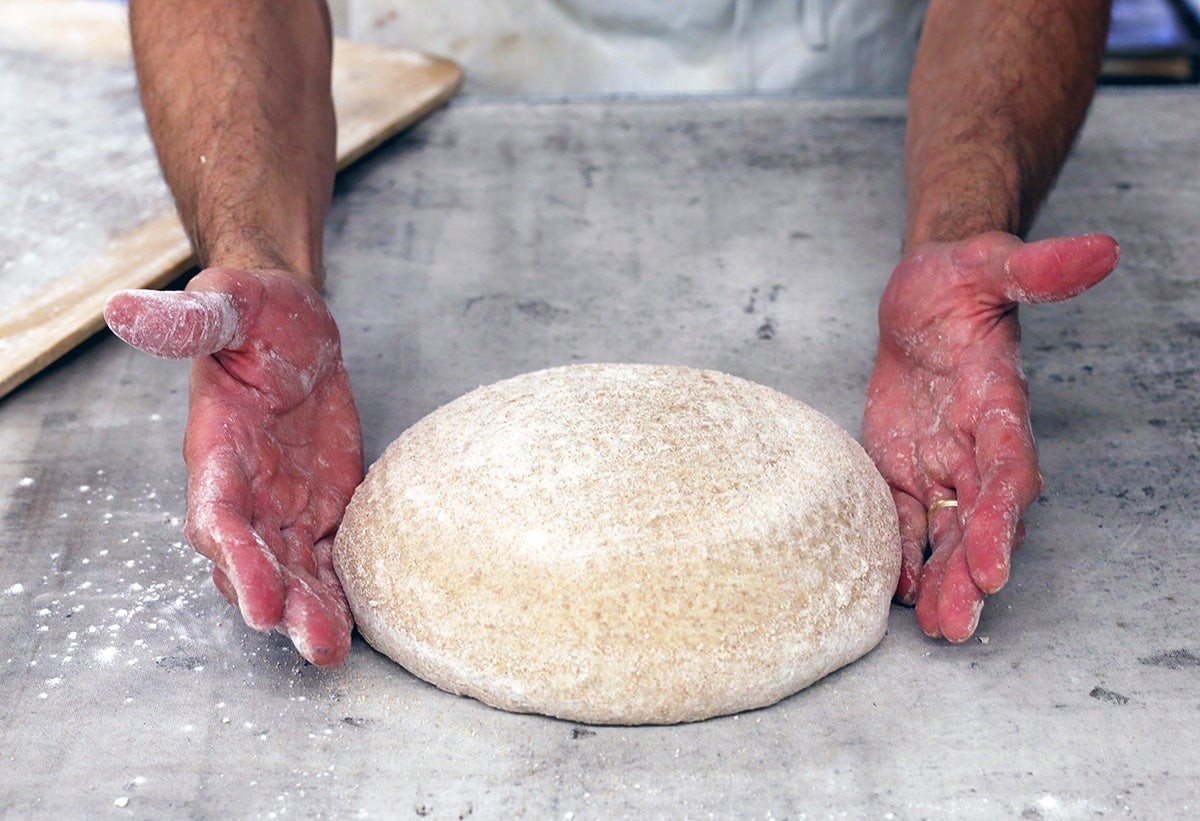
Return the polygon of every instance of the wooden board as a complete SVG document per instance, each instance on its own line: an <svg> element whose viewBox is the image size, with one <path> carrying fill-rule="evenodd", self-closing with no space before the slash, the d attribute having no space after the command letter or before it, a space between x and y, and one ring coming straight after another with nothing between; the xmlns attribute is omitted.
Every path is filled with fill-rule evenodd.
<svg viewBox="0 0 1200 821"><path fill-rule="evenodd" d="M138 103L124 8L119 4L89 0L0 0L0 133L0 212L6 214L0 227L0 397L103 327L102 306L109 294L121 289L162 287L196 264L194 256L160 176ZM333 86L338 119L338 164L341 169L446 101L458 88L463 72L452 62L419 53L339 40L334 47Z"/></svg>

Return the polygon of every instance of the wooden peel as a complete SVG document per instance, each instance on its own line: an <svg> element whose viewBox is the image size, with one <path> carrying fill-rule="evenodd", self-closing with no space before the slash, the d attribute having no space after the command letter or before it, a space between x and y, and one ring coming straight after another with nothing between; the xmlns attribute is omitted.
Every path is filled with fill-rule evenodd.
<svg viewBox="0 0 1200 821"><path fill-rule="evenodd" d="M52 281L0 317L0 396L4 395L103 327L102 310L106 298L118 289L163 287L197 264L190 243L173 209L126 228L78 261L77 269ZM338 39L334 47L333 92L338 122L337 159L341 170L448 100L461 85L462 70L451 61L415 52ZM132 69L129 39L123 6L80 0L3 0L0 4L0 32L17 36L26 48L61 59L97 62L124 61Z"/></svg>

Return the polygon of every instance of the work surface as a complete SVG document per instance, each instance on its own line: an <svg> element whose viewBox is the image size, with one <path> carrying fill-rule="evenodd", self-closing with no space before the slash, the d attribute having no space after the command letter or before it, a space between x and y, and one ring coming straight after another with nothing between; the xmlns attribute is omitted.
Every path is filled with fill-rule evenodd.
<svg viewBox="0 0 1200 821"><path fill-rule="evenodd" d="M1116 276L1068 304L1024 309L1025 351L1047 490L1027 514L1029 534L1008 587L988 601L976 639L957 647L923 637L909 608L893 607L889 636L870 655L773 708L674 728L599 728L501 712L426 686L357 640L345 667L331 672L304 665L281 637L250 632L208 581L209 565L182 544L184 471L179 451L185 417L187 366L148 358L102 336L0 403L0 717L0 806L23 817L601 817L1183 817L1200 810L1200 532L1196 524L1200 343L1199 96L1139 91L1102 97L1035 231L1039 235L1105 230L1120 238L1124 257ZM454 105L343 175L329 225L329 293L360 403L369 460L417 418L475 386L536 368L578 361L666 362L725 370L805 399L857 434L874 347L874 304L897 255L902 225L902 101L765 99L678 102Z"/></svg>

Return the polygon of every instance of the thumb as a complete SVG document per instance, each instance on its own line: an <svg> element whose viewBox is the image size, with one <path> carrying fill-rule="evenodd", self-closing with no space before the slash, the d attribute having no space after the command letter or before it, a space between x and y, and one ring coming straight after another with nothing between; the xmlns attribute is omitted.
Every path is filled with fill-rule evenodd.
<svg viewBox="0 0 1200 821"><path fill-rule="evenodd" d="M111 295L104 306L104 318L110 329L123 340L142 351L159 357L177 359L205 356L226 348L239 346L243 339L238 310L232 297L225 293L140 290L124 290Z"/></svg>
<svg viewBox="0 0 1200 821"><path fill-rule="evenodd" d="M1020 245L1005 258L998 285L1007 300L1026 304L1064 301L1079 294L1096 284L1113 271L1121 255L1116 240L1104 233L1071 237L1047 239Z"/></svg>

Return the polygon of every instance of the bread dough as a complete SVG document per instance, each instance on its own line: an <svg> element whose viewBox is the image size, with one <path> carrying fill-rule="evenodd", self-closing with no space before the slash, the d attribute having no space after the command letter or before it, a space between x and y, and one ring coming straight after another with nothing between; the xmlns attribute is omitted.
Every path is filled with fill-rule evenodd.
<svg viewBox="0 0 1200 821"><path fill-rule="evenodd" d="M369 643L427 682L507 710L540 713L586 723L641 724L693 721L771 704L867 653L882 639L901 561L897 517L887 485L860 446L831 420L802 403L772 389L718 372L649 365L576 365L526 374L475 390L425 417L391 444L356 491L335 541L335 563L360 631Z"/></svg>

